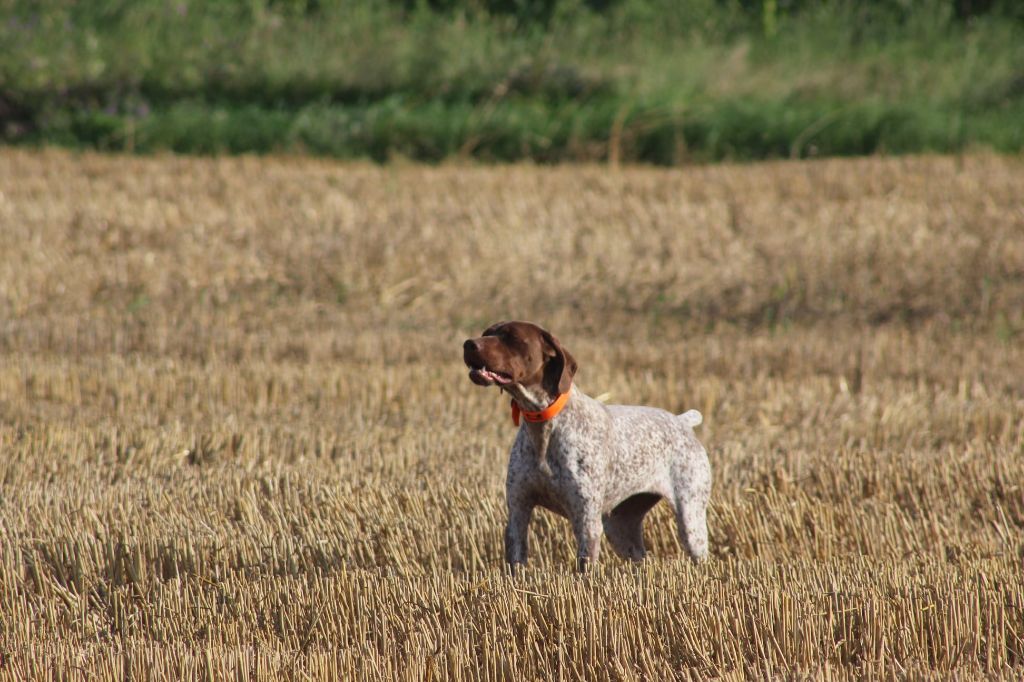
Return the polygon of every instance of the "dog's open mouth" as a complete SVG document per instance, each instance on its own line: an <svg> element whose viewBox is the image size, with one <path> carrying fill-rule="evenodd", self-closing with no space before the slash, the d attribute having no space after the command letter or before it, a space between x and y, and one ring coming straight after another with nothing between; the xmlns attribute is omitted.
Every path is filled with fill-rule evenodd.
<svg viewBox="0 0 1024 682"><path fill-rule="evenodd" d="M512 382L511 376L506 373L489 370L485 367L471 367L469 374L469 378L476 384L481 386L498 385L505 385Z"/></svg>

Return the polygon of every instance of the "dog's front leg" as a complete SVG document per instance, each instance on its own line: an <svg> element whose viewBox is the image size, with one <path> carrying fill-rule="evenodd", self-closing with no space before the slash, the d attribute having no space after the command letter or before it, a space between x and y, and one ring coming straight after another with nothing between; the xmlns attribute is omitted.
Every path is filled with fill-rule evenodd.
<svg viewBox="0 0 1024 682"><path fill-rule="evenodd" d="M532 517L533 505L521 499L514 499L510 497L508 504L508 520L505 532L505 560L511 574L515 575L520 566L525 566L528 554L528 529Z"/></svg>
<svg viewBox="0 0 1024 682"><path fill-rule="evenodd" d="M601 518L600 509L596 503L589 500L580 504L574 511L572 520L573 530L577 543L577 569L580 573L584 573L597 562L600 552L600 543L603 528Z"/></svg>

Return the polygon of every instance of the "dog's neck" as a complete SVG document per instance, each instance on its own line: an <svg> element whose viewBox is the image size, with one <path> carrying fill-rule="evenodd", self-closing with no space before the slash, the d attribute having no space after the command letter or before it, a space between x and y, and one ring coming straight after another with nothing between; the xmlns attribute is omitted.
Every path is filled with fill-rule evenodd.
<svg viewBox="0 0 1024 682"><path fill-rule="evenodd" d="M581 397L586 397L573 383L569 392L569 398L562 410L550 420L539 422L522 421L520 428L525 429L527 434L531 441L540 460L544 460L546 456L548 445L553 434L559 429L561 425L576 418L576 413L583 408ZM516 385L505 389L519 404L522 409L533 411L539 411L544 409L552 403L551 397L544 390L537 388L532 390ZM514 391L509 388L519 389Z"/></svg>
<svg viewBox="0 0 1024 682"><path fill-rule="evenodd" d="M547 408L555 399L550 396L547 391L538 386L534 387L530 387L519 384L511 384L502 387L518 404L521 410L533 412L541 411Z"/></svg>

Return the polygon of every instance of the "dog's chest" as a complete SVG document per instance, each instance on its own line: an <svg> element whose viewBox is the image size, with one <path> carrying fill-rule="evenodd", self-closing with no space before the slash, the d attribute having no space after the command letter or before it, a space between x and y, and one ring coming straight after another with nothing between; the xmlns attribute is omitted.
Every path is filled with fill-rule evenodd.
<svg viewBox="0 0 1024 682"><path fill-rule="evenodd" d="M574 434L554 433L536 443L523 432L519 434L510 454L508 482L511 492L517 491L528 494L543 506L564 513L573 506L572 501L581 497L592 498L600 495L605 467L605 458L598 441L579 437Z"/></svg>

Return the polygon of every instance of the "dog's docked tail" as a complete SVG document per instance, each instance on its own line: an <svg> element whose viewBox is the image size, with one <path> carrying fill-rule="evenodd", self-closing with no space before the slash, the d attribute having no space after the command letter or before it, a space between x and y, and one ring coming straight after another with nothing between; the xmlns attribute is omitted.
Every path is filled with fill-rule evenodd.
<svg viewBox="0 0 1024 682"><path fill-rule="evenodd" d="M691 409L677 416L688 427L693 428L701 424L703 420L701 413L698 410Z"/></svg>

